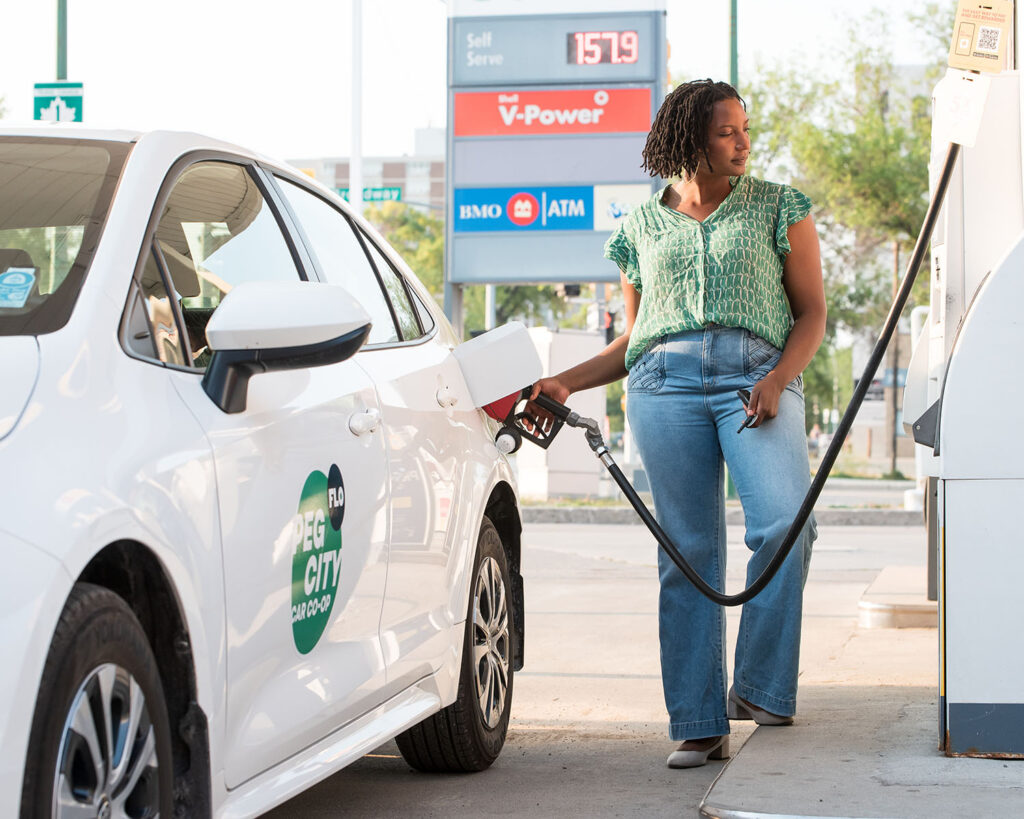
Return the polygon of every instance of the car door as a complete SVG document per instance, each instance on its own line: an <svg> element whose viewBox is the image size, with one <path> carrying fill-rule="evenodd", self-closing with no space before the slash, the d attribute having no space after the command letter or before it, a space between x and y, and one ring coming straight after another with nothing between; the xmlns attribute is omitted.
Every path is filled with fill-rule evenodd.
<svg viewBox="0 0 1024 819"><path fill-rule="evenodd" d="M176 388L207 434L214 455L224 564L227 652L226 731L223 762L226 785L233 788L305 748L371 708L386 680L378 630L386 578L387 476L378 402L372 381L355 362L257 375L250 380L246 410L231 415L220 410L202 389L201 376L211 352L205 347L205 326L223 296L244 281L304 279L302 255L288 239L258 171L242 163L208 159L187 165L160 200L146 267L159 272L173 294L163 307L162 325L179 325L186 359L172 370ZM142 294L154 284L142 282Z"/></svg>
<svg viewBox="0 0 1024 819"><path fill-rule="evenodd" d="M388 691L399 690L438 668L451 648L453 620L461 621L465 612L450 612L450 592L453 582L454 515L459 511L454 502L470 437L464 414L474 412L450 344L422 320L427 311L417 311L398 270L375 240L315 191L283 178L280 185L326 281L345 285L387 328L387 334L378 334L356 357L378 385L388 457L390 497L390 526L388 581L381 623L381 639L388 668Z"/></svg>

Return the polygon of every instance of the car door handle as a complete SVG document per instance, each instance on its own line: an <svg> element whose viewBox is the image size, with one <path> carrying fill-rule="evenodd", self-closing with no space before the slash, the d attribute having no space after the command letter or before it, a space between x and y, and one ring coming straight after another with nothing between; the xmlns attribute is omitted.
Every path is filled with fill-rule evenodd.
<svg viewBox="0 0 1024 819"><path fill-rule="evenodd" d="M436 393L436 399L439 406L443 408L451 407L457 404L458 398L452 390L446 386L441 386Z"/></svg>
<svg viewBox="0 0 1024 819"><path fill-rule="evenodd" d="M379 410L375 408L369 408L362 412L354 413L349 419L348 425L350 430L354 435L359 436L374 432L378 427L380 423L381 415Z"/></svg>

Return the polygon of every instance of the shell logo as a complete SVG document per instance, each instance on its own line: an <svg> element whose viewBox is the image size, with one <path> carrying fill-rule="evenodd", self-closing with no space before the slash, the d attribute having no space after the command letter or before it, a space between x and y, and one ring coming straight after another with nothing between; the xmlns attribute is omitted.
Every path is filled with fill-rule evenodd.
<svg viewBox="0 0 1024 819"><path fill-rule="evenodd" d="M506 208L507 217L513 224L523 227L530 225L540 216L540 205L537 199L529 193L520 192L513 195L508 201Z"/></svg>

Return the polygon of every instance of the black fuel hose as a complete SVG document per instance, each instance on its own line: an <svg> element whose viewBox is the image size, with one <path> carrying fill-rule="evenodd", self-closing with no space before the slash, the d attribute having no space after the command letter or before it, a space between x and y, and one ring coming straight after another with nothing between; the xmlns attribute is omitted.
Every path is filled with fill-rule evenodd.
<svg viewBox="0 0 1024 819"><path fill-rule="evenodd" d="M654 518L611 456L597 432L588 430L587 436L593 449L644 523L656 538L663 549L689 581L707 598L722 606L735 606L749 601L767 586L789 554L810 515L844 443L897 325L923 261L959 152L960 145L952 142L949 147L919 235L900 288L887 316L882 332L872 351L862 375L803 501L784 539L772 559L755 581L742 592L732 595L725 594L712 587L692 568ZM579 418L566 407L541 393L533 402L574 426Z"/></svg>

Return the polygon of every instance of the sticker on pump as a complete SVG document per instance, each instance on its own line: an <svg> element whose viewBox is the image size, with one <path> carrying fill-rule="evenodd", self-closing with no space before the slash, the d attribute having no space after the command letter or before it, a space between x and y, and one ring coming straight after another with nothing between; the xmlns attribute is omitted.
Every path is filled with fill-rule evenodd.
<svg viewBox="0 0 1024 819"><path fill-rule="evenodd" d="M291 615L293 637L297 651L307 655L316 646L326 627L336 598L342 560L342 543L341 530L345 506L345 491L339 466L332 464L327 474L317 471L310 473L303 486L297 513L293 520L291 535L292 548Z"/></svg>
<svg viewBox="0 0 1024 819"><path fill-rule="evenodd" d="M0 308L17 309L23 308L27 301L36 280L35 273L35 268L18 268L12 267L0 275Z"/></svg>
<svg viewBox="0 0 1024 819"><path fill-rule="evenodd" d="M998 73L1012 65L1012 52L1009 47L1014 23L1014 3L1010 0L990 0L980 3L975 0L959 0L948 61L949 67L970 71Z"/></svg>

